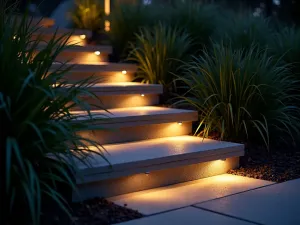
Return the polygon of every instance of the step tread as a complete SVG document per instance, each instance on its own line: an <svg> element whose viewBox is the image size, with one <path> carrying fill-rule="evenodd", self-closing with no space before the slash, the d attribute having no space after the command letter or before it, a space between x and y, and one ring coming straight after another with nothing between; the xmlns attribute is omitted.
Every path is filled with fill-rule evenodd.
<svg viewBox="0 0 300 225"><path fill-rule="evenodd" d="M179 114L177 115L186 114L190 114L192 119L197 119L197 112L192 110L186 110L180 109L170 108L155 106L142 106L140 107L136 107L120 108L110 109L109 112L102 110L91 110L91 115L92 113L94 120L101 119L99 120L109 118L109 120L114 119L122 119L127 118L129 121L131 116L133 118L137 118L141 121L142 117L146 117L151 116L155 120L159 120L159 116L169 116L173 114ZM87 113L84 111L77 110L79 111L73 111L70 113L82 116L77 119L80 120L85 120L87 117ZM104 123L107 120L103 120Z"/></svg>
<svg viewBox="0 0 300 225"><path fill-rule="evenodd" d="M91 52L100 51L100 53L103 52L107 54L111 54L112 52L112 47L109 45L87 45L83 46L77 45L68 45L70 46L66 46L66 49L65 47L64 52ZM43 49L46 45L47 44L42 43L37 46L37 50L39 50Z"/></svg>
<svg viewBox="0 0 300 225"><path fill-rule="evenodd" d="M129 94L146 94L152 93L159 94L163 93L163 86L159 84L144 84L136 82L122 82L118 83L100 83L96 84L89 88L94 92L94 93L98 95L102 93L104 94L106 93L110 93Z"/></svg>
<svg viewBox="0 0 300 225"><path fill-rule="evenodd" d="M71 29L67 28L53 27L48 27L50 28L44 27L40 27L35 33L35 34L52 35L56 32L57 35L68 34L72 33L72 35L82 35L82 34L86 35L87 38L90 38L92 36L92 32L88 30L80 29Z"/></svg>
<svg viewBox="0 0 300 225"><path fill-rule="evenodd" d="M201 158L210 157L208 161L223 159L227 158L226 156L230 157L243 155L244 151L244 145L240 144L213 140L211 139L204 139L200 137L191 136L185 135L187 136L168 137L127 143L103 145L103 148L109 153L104 153L112 167L99 155L93 154L93 158L89 160L92 167L78 163L78 167L83 175L88 176L98 175L102 173L113 173L118 171L131 170L138 170L138 168L144 168L148 166L174 163L181 161L195 160L197 158Z"/></svg>
<svg viewBox="0 0 300 225"><path fill-rule="evenodd" d="M120 72L124 70L125 70L128 72L136 72L137 70L137 65L133 64L125 63L118 63L102 62L98 62L100 63L84 64L76 64L68 63L65 65L73 65L73 69L72 67L71 71L74 72ZM53 63L51 67L51 70L54 70L60 68L62 64L57 62L58 63Z"/></svg>

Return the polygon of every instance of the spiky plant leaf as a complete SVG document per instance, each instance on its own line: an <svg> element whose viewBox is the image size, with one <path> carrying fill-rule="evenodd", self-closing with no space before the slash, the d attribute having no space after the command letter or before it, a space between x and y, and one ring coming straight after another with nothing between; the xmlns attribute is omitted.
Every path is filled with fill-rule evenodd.
<svg viewBox="0 0 300 225"><path fill-rule="evenodd" d="M99 154L104 157L101 145L95 141L79 136L80 131L95 129L102 129L94 124L94 120L89 110L88 104L82 100L82 96L88 94L94 96L90 91L89 87L94 84L94 80L90 78L69 85L66 75L72 67L65 63L57 69L51 68L58 54L65 50L70 34L59 37L55 36L47 43L42 43L40 36L34 38L33 33L38 32L39 26L33 23L26 15L17 20L8 7L1 2L0 27L0 119L1 123L0 134L0 144L2 165L5 165L5 199L3 199L7 224L31 224L36 225L40 224L41 208L45 196L49 196L61 209L70 214L68 206L64 198L57 190L57 184L62 181L75 188L73 172L77 170L76 160L86 164L91 154ZM80 114L70 113L74 107L79 108L89 116L82 120ZM41 44L45 45L43 49L38 52L36 47Z"/></svg>
<svg viewBox="0 0 300 225"><path fill-rule="evenodd" d="M158 23L158 21L163 21L163 16L166 9L162 8L161 6L155 5L125 4L116 5L109 18L111 22L111 26L110 30L108 34L110 38L111 42L114 47L115 53L123 59L127 57L128 49L128 43L135 41L135 34L143 27L151 27Z"/></svg>
<svg viewBox="0 0 300 225"><path fill-rule="evenodd" d="M290 65L294 75L296 79L300 81L300 29L294 28L286 27L281 30L274 36L274 40L271 42L270 49L271 54L273 54L279 59L281 59L286 63Z"/></svg>
<svg viewBox="0 0 300 225"><path fill-rule="evenodd" d="M271 138L273 140L280 136L284 137L288 136L292 137L299 132L299 120L296 116L299 111L299 109L293 105L293 101L298 97L290 94L297 85L292 79L286 66L281 66L275 61L269 57L266 51L258 51L256 46L246 50L235 50L222 44L220 45L215 45L212 51L205 50L202 56L196 57L189 63L184 66L185 73L178 78L184 85L183 87L186 91L185 96L178 96L178 102L174 105L185 106L191 106L199 111L199 124L196 134L206 137L212 132L218 132L220 139L239 141L244 141L249 140L255 143L259 138L269 148Z"/></svg>
<svg viewBox="0 0 300 225"><path fill-rule="evenodd" d="M267 47L272 37L273 31L269 25L269 20L262 17L256 17L250 14L242 14L242 15L235 13L231 13L230 10L227 14L227 18L223 20L217 28L217 30L213 38L214 40L219 42L223 41L223 43L229 45L233 48L238 49L244 48L245 49L249 49L256 45L256 47L264 48Z"/></svg>
<svg viewBox="0 0 300 225"><path fill-rule="evenodd" d="M181 30L176 28L169 27L165 25L159 24L152 29L142 28L138 34L136 34L136 42L131 43L131 50L128 60L138 63L138 68L137 79L141 79L144 83L162 84L167 91L172 85L174 75L179 69L182 62L188 59L188 52L192 46L192 42L189 35Z"/></svg>
<svg viewBox="0 0 300 225"><path fill-rule="evenodd" d="M169 8L165 13L167 14L167 22L170 26L182 28L190 35L193 40L195 44L192 53L199 53L203 47L207 47L210 43L211 36L213 35L220 22L224 21L224 16L221 11L217 5L197 2L187 1L177 1L174 6Z"/></svg>
<svg viewBox="0 0 300 225"><path fill-rule="evenodd" d="M92 30L90 31L103 31L104 27L104 10L102 6L101 5L99 0L76 0L75 9L71 12L71 16L73 24L76 28Z"/></svg>

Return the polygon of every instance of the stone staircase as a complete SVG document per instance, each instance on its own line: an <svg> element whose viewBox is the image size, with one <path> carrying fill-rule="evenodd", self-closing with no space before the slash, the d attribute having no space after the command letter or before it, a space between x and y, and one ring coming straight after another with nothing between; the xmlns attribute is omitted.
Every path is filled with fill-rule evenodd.
<svg viewBox="0 0 300 225"><path fill-rule="evenodd" d="M95 122L103 126L103 130L81 132L81 135L99 141L107 151L106 156L110 163L110 165L97 154L91 162L92 167L88 167L82 164L78 164L80 170L76 177L79 193L73 193L73 200L76 201L97 196L110 197L203 178L225 173L230 169L237 167L239 163L239 156L244 155L244 146L240 144L222 142L191 136L192 130L192 122L198 120L198 115L196 111L159 107L159 96L163 90L162 86L157 84L144 84L132 82L136 69L136 65L108 62L108 57L112 50L111 46L90 46L86 44L86 39L91 36L90 32L82 30L75 30L68 43L78 42L78 46L73 46L57 57L59 61L71 60L76 64L68 75L69 83L74 82L92 75L99 77L101 82L90 88L99 98L109 112L93 108L92 113L95 118L109 118L105 120L99 120ZM38 32L42 33L44 39L48 40L55 31L54 22L50 19L44 19L39 23L44 27ZM67 29L58 29L57 35L72 31ZM82 114L82 121L87 114L81 111L75 111L71 113ZM85 96L86 102L95 103L92 98ZM57 68L60 64L53 64L53 69Z"/></svg>

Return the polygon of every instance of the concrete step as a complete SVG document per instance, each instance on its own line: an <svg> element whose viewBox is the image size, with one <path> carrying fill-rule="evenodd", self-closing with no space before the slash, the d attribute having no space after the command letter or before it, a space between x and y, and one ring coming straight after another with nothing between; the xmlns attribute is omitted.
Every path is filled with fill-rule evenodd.
<svg viewBox="0 0 300 225"><path fill-rule="evenodd" d="M112 47L110 46L99 46L89 45L85 46L73 45L72 46L68 46L62 53L57 56L56 61L60 62L64 62L71 61L72 63L81 64L95 64L103 62L106 62L108 59L108 55L112 53ZM44 44L40 44L37 48L37 50L41 50L46 47L45 46Z"/></svg>
<svg viewBox="0 0 300 225"><path fill-rule="evenodd" d="M31 26L37 26L37 25L41 27L51 27L55 25L55 20L50 18L35 17L29 16L27 19ZM15 18L17 22L21 22L22 18L22 16L16 15L15 14Z"/></svg>
<svg viewBox="0 0 300 225"><path fill-rule="evenodd" d="M109 165L101 156L94 154L92 159L89 160L91 168L78 162L79 171L77 175L77 182L80 192L81 198L88 198L96 196L113 196L178 183L193 180L224 173L238 165L238 157L244 155L244 146L241 144L223 142L191 136L176 136L129 143L105 145L103 146L108 153L104 154L110 163ZM147 178L151 175L151 179ZM78 198L74 195L74 199Z"/></svg>
<svg viewBox="0 0 300 225"><path fill-rule="evenodd" d="M141 107L135 107L110 109L108 113L102 110L91 110L92 114L95 120L92 124L99 125L104 129L102 130L85 131L80 133L81 136L87 138L95 140L102 144L117 143L129 142L149 139L167 137L190 134L192 131L192 121L196 121L198 119L198 115L196 111L150 106L145 106ZM86 114L81 111L71 111L75 114L82 114L81 120L86 119Z"/></svg>
<svg viewBox="0 0 300 225"><path fill-rule="evenodd" d="M105 83L131 82L134 78L134 74L135 74L137 70L137 66L133 64L117 63L99 63L95 64L78 64L73 67L66 76L66 79L68 79L68 82L73 83L92 76L99 79L98 82ZM56 63L52 65L51 71L56 70L61 67L61 63Z"/></svg>
<svg viewBox="0 0 300 225"><path fill-rule="evenodd" d="M40 27L32 36L32 40L36 40L39 36L43 41L47 42L52 39L55 33L56 33L56 38L59 38L63 36L69 37L68 42L68 44L84 46L87 45L86 40L92 36L92 32L88 30L76 29L59 28L53 27L48 28ZM66 38L63 38L62 41L66 41Z"/></svg>
<svg viewBox="0 0 300 225"><path fill-rule="evenodd" d="M99 109L99 106L104 106L105 109L117 108L134 107L144 106L159 105L159 94L163 94L163 86L158 84L143 84L135 82L122 82L118 83L100 83L93 86L89 88L91 92L93 92L99 99L89 96L83 96L82 98L91 105L92 109Z"/></svg>

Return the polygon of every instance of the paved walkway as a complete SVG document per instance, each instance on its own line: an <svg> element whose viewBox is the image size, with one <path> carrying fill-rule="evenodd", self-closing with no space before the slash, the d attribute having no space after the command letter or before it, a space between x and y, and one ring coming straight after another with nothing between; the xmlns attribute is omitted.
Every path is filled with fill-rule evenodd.
<svg viewBox="0 0 300 225"><path fill-rule="evenodd" d="M162 188L121 196L112 199L118 204L122 205L126 204L130 208L138 209L142 213L146 215L144 218L130 221L120 224L123 225L158 225L162 224L171 225L246 225L256 224L261 225L300 225L300 179L277 184L271 182L226 174L186 183L182 185L174 185L166 188Z"/></svg>

